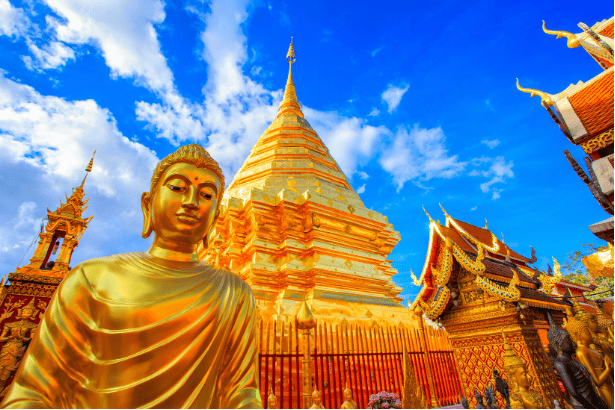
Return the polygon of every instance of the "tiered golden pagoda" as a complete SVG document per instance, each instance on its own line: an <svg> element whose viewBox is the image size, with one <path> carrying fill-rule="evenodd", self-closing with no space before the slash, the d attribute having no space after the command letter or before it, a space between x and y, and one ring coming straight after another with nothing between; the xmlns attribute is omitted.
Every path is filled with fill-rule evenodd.
<svg viewBox="0 0 615 410"><path fill-rule="evenodd" d="M401 237L384 215L365 207L323 142L304 117L295 89L292 72L295 55L292 41L287 56L290 67L284 95L277 116L258 141L224 194L221 213L211 239L206 258L241 274L242 278L251 286L263 317L294 316L304 300L308 302L315 316L328 322L338 322L344 317L348 320L369 323L379 319L392 324L413 320L407 308L402 307L399 295L402 289L393 283L392 278L396 273L387 257Z"/></svg>
<svg viewBox="0 0 615 410"><path fill-rule="evenodd" d="M5 394L6 390L11 383L24 352L50 301L59 284L69 271L72 255L93 216L83 218L83 213L86 209L88 200L84 200L84 184L93 164L93 156L86 168L86 175L80 186L74 188L70 197L66 196L66 203L62 204L54 211L47 210L47 225L41 227L38 245L28 265L16 268L15 272L8 274L9 284L4 286L4 278L1 283L0 304L0 325L2 329L0 340L0 400ZM50 260L55 256L55 261Z"/></svg>

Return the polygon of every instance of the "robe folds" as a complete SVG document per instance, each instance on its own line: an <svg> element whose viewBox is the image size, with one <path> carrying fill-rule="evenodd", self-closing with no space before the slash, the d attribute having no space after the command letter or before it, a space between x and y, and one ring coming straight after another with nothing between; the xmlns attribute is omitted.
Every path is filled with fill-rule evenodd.
<svg viewBox="0 0 615 410"><path fill-rule="evenodd" d="M202 263L169 261L142 252L121 254L86 261L74 268L58 287L22 362L11 387L2 403L2 407L76 408L262 408L257 369L256 307L251 289L237 274Z"/></svg>

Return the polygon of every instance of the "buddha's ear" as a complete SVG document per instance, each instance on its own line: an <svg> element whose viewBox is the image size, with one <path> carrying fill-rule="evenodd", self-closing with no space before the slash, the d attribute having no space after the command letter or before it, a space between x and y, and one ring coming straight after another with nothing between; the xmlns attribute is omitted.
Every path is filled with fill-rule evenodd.
<svg viewBox="0 0 615 410"><path fill-rule="evenodd" d="M151 234L153 230L152 226L151 217L151 197L149 193L143 192L141 199L141 206L143 214L144 220L143 224L142 237L147 239Z"/></svg>
<svg viewBox="0 0 615 410"><path fill-rule="evenodd" d="M203 242L203 246L205 250L208 248L208 239L211 234L212 231L215 227L217 221L220 214L220 206L218 206L216 210L215 214L210 227L207 233L202 242Z"/></svg>

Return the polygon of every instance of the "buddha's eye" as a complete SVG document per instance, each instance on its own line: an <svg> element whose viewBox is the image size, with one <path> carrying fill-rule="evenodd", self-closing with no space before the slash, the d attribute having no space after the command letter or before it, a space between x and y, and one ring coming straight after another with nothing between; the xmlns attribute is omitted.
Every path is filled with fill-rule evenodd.
<svg viewBox="0 0 615 410"><path fill-rule="evenodd" d="M175 192L182 192L184 189L185 191L185 184L183 181L179 180L172 180L174 181L170 181L166 186L171 190Z"/></svg>
<svg viewBox="0 0 615 410"><path fill-rule="evenodd" d="M204 198L208 200L211 200L213 198L213 194L209 192L203 192L202 191L201 196Z"/></svg>

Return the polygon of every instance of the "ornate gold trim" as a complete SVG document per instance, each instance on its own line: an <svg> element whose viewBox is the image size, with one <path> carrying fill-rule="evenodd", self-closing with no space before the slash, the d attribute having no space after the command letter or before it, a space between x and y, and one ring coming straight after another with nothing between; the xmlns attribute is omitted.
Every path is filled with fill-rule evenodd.
<svg viewBox="0 0 615 410"><path fill-rule="evenodd" d="M607 146L608 145L613 143L614 139L614 129L612 128L609 130L604 132L593 138L588 139L580 144L582 148L587 154L591 154L598 150Z"/></svg>
<svg viewBox="0 0 615 410"><path fill-rule="evenodd" d="M514 302L520 300L520 291L516 286L520 281L516 270L512 269L513 277L507 287L495 284L495 283L485 277L477 276L475 280L477 286L492 296L510 302Z"/></svg>

